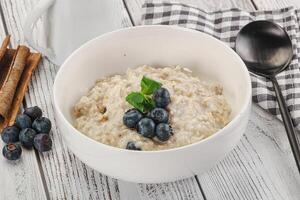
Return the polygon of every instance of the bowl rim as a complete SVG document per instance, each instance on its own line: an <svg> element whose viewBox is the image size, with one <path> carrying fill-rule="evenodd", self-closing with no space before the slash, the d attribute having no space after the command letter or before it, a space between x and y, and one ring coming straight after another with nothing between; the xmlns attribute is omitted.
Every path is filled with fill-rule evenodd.
<svg viewBox="0 0 300 200"><path fill-rule="evenodd" d="M101 145L108 150L113 151L117 151L121 153L144 154L152 154L165 153L185 150L191 147L205 143L209 141L214 140L224 134L225 134L226 130L229 130L235 126L240 120L240 116L247 112L248 108L251 104L252 95L252 91L251 80L249 72L245 64L235 51L223 42L219 40L208 34L195 30L181 27L177 26L155 25L143 25L137 26L124 28L109 32L96 37L86 42L78 48L72 52L62 64L56 74L53 86L53 102L56 113L61 119L65 125L69 128L76 134L83 139L87 139L92 143L96 145ZM186 145L169 149L160 150L140 151L134 151L120 148L108 145L95 140L87 136L75 128L65 117L58 105L58 101L56 97L56 93L58 93L58 88L57 84L59 78L63 72L63 68L70 67L67 64L77 53L86 48L93 43L98 40L104 39L112 35L120 32L144 29L156 29L166 29L170 30L190 32L199 34L214 41L218 43L226 50L232 55L232 58L239 62L245 76L248 87L244 89L248 90L247 91L245 101L239 111L227 125L210 136L203 139L199 141Z"/></svg>

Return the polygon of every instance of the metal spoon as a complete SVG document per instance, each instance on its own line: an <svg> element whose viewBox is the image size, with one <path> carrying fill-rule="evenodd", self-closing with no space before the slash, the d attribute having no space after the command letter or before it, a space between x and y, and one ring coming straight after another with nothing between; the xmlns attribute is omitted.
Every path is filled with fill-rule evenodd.
<svg viewBox="0 0 300 200"><path fill-rule="evenodd" d="M255 21L248 24L241 29L237 36L236 43L236 51L244 61L250 71L254 73L267 78L272 81L279 106L280 111L287 134L298 169L300 174L300 158L299 143L293 126L291 117L275 76L289 65L293 57L292 44L290 39L285 30L275 23L268 21Z"/></svg>

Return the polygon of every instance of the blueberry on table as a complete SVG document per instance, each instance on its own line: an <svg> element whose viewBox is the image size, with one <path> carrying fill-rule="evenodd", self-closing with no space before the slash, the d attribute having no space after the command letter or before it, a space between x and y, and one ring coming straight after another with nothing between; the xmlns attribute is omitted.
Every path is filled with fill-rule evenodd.
<svg viewBox="0 0 300 200"><path fill-rule="evenodd" d="M156 123L168 123L169 119L169 115L167 111L165 109L161 108L155 108L152 110L151 111L149 115L151 119L152 118Z"/></svg>
<svg viewBox="0 0 300 200"><path fill-rule="evenodd" d="M34 106L32 107L26 108L24 112L24 114L28 115L32 120L35 120L37 118L42 117L42 111L38 106Z"/></svg>
<svg viewBox="0 0 300 200"><path fill-rule="evenodd" d="M170 98L170 94L168 90L167 89L162 87L162 88L157 89L154 93L153 95L153 99L155 103L156 107L164 108L167 107L171 100Z"/></svg>
<svg viewBox="0 0 300 200"><path fill-rule="evenodd" d="M15 123L20 129L31 128L32 124L32 120L31 119L28 115L24 114L21 114L17 115Z"/></svg>
<svg viewBox="0 0 300 200"><path fill-rule="evenodd" d="M49 133L51 129L51 122L48 118L44 117L40 117L40 118L35 119L32 125L32 128L38 133Z"/></svg>
<svg viewBox="0 0 300 200"><path fill-rule="evenodd" d="M158 140L163 141L167 141L170 137L172 133L172 130L169 124L163 123L161 123L157 125L156 128L155 133L156 131L156 135L158 139Z"/></svg>
<svg viewBox="0 0 300 200"><path fill-rule="evenodd" d="M22 153L22 150L20 145L18 144L10 143L6 145L3 148L2 153L5 158L9 160L15 160L19 159Z"/></svg>
<svg viewBox="0 0 300 200"><path fill-rule="evenodd" d="M141 151L141 148L137 147L134 142L130 141L129 141L126 146L126 149L131 150L136 150Z"/></svg>
<svg viewBox="0 0 300 200"><path fill-rule="evenodd" d="M143 115L136 109L131 109L127 111L126 111L123 117L123 121L124 125L128 127L129 128L135 128L138 122L142 119Z"/></svg>
<svg viewBox="0 0 300 200"><path fill-rule="evenodd" d="M20 131L18 127L16 126L9 126L5 128L4 128L1 134L2 140L6 143L13 143L19 141L19 133Z"/></svg>
<svg viewBox="0 0 300 200"><path fill-rule="evenodd" d="M49 134L43 133L39 134L37 134L34 138L34 145L35 149L39 151L39 152L43 152L51 150L52 146L52 141L50 137L49 138Z"/></svg>
<svg viewBox="0 0 300 200"><path fill-rule="evenodd" d="M137 129L138 133L145 137L149 138L153 138L155 135L155 124L153 120L149 118L143 118L138 122Z"/></svg>
<svg viewBox="0 0 300 200"><path fill-rule="evenodd" d="M30 128L25 128L27 129L22 129L19 135L19 139L23 147L24 146L26 148L31 148L33 147L34 139L37 133L36 132L36 131Z"/></svg>

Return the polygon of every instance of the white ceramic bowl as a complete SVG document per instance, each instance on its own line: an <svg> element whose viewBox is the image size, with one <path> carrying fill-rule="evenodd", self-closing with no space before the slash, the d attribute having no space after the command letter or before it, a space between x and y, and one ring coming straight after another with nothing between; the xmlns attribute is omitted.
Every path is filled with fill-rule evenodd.
<svg viewBox="0 0 300 200"><path fill-rule="evenodd" d="M88 42L73 53L64 63L57 74L54 86L54 101L57 124L65 142L69 148L78 158L91 167L100 172L118 179L135 182L152 183L173 181L198 174L210 168L227 154L237 144L246 128L250 112L251 102L251 84L248 72L243 62L234 51L221 42L206 34L188 29L166 26L141 26L116 31L100 36ZM159 151L131 151L117 148L100 143L89 138L77 130L72 126L73 120L71 112L73 105L92 87L96 80L107 75L124 73L127 68L140 66L144 64L155 66L179 65L187 67L202 78L215 80L223 85L225 94L233 110L231 123L213 135L199 142L178 148Z"/></svg>

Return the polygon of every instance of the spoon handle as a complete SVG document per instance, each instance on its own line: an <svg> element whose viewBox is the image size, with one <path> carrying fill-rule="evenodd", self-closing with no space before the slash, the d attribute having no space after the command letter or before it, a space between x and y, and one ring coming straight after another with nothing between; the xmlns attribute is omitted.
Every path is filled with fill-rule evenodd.
<svg viewBox="0 0 300 200"><path fill-rule="evenodd" d="M286 104L279 86L275 76L274 77L270 77L271 81L272 81L279 106L280 111L282 118L286 131L288 138L296 163L299 172L300 174L300 159L299 142L297 136L296 136L294 127L292 121L291 117Z"/></svg>

